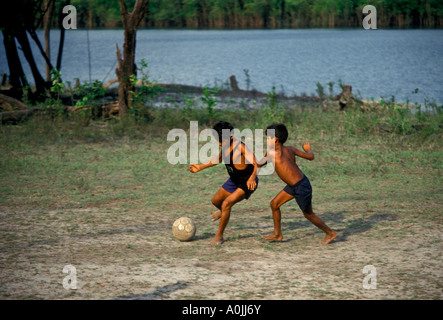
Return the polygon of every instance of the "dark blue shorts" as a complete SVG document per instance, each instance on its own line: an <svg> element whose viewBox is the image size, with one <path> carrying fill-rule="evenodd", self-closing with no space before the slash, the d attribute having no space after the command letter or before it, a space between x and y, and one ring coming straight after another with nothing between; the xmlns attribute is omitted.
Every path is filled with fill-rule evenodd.
<svg viewBox="0 0 443 320"><path fill-rule="evenodd" d="M292 186L288 185L283 189L285 192L294 197L297 203L302 211L306 211L311 205L312 201L312 187L308 178L305 175L302 179Z"/></svg>
<svg viewBox="0 0 443 320"><path fill-rule="evenodd" d="M240 188L245 192L245 196L247 200L251 196L253 192L254 193L257 188L258 184L258 177L256 177L256 188L253 190L249 190L246 184L246 182L239 185L236 185L229 177L228 179L222 186L223 189L231 193L232 193L238 189L236 188Z"/></svg>

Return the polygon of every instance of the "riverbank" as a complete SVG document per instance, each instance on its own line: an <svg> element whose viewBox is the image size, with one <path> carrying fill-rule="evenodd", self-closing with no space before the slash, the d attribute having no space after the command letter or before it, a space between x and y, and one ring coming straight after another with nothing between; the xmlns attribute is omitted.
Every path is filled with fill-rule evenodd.
<svg viewBox="0 0 443 320"><path fill-rule="evenodd" d="M327 94L319 86L318 96L287 96L276 92L274 88L266 93L250 90L242 90L236 84L235 77L231 77L231 87L214 88L185 85L152 83L139 83L134 92L132 105L128 116L121 118L118 113L118 92L117 85L112 83L108 86L97 81L63 89L58 95L34 106L16 106L8 104L0 106L0 116L2 124L25 124L31 117L36 117L44 123L48 124L55 120L68 126L86 126L99 124L111 129L119 127L127 133L134 127L151 126L161 128L188 127L190 121L199 121L202 125L209 126L219 119L231 121L239 127L262 128L273 122L283 122L293 126L302 118L311 117L314 113L318 119L313 127L323 131L323 126L337 125L351 134L356 132L367 133L382 132L425 137L439 135L443 127L442 113L443 107L433 103L423 105L397 102L393 100L368 101L355 98L349 85L343 85L341 93L337 95Z"/></svg>
<svg viewBox="0 0 443 320"><path fill-rule="evenodd" d="M443 72L440 60L443 30L365 30L355 29L252 30L248 31L228 30L162 30L142 29L137 32L136 64L140 66L140 59L149 62L149 78L152 82L214 87L222 87L231 75L236 75L241 89L250 90L254 89L266 93L275 86L277 92L284 92L288 96L316 95L318 81L329 95L329 86L333 83L335 93L340 91L339 82L352 85L356 97L369 100L391 99L393 95L396 101L424 103L425 100L442 104L443 98L439 80ZM67 30L61 73L63 81L73 84L78 77L81 83L97 80L105 83L115 77L115 45L123 43L123 30L89 30L90 65L88 58L87 30ZM25 61L21 56L25 73L29 82L33 84L33 77ZM6 59L0 59L0 73L9 73ZM51 30L51 37L54 41L53 46L57 48L58 30ZM44 60L36 54L39 66L44 66ZM37 33L43 44L43 32ZM34 54L39 52L38 47L33 47ZM0 46L0 56L5 54Z"/></svg>

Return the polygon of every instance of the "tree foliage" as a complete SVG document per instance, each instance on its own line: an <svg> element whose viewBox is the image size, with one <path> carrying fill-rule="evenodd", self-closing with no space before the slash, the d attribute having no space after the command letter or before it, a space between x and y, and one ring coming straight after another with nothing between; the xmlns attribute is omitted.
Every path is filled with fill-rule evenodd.
<svg viewBox="0 0 443 320"><path fill-rule="evenodd" d="M176 27L199 28L286 28L309 27L360 27L362 19L362 9L368 2L364 0L150 0L148 14L141 23L141 27ZM377 8L378 20L378 27L443 27L443 2L439 0L372 0L370 4ZM73 0L72 4L77 7L80 27L121 27L118 4L118 0ZM128 6L132 7L136 0L127 0Z"/></svg>

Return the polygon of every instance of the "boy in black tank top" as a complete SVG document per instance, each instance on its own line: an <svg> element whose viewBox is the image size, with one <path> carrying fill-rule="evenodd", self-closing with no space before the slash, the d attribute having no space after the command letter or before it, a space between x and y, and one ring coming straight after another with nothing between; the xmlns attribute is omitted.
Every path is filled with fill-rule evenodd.
<svg viewBox="0 0 443 320"><path fill-rule="evenodd" d="M211 243L212 244L222 244L224 241L223 234L229 220L231 209L233 205L245 199L249 199L252 193L256 190L258 182L257 173L257 164L254 154L243 143L232 136L233 127L229 122L220 121L212 127L218 135L219 145L223 148L218 156L212 159L208 163L202 164L190 164L189 169L192 173L214 166L223 161L230 177L217 192L212 199L212 204L219 209L212 214L212 221L220 220L218 231Z"/></svg>
<svg viewBox="0 0 443 320"><path fill-rule="evenodd" d="M254 164L247 164L246 168L242 170L237 169L234 164L233 158L234 148L240 148L245 147L243 143L239 142L236 146L232 145L232 150L229 156L229 162L225 164L227 170L230 177L225 183L222 187L225 190L232 193L238 188L242 189L245 193L245 198L248 199L253 192L254 192L256 188L250 190L248 186L248 181L251 176L254 172ZM258 182L258 178L256 177L256 183Z"/></svg>

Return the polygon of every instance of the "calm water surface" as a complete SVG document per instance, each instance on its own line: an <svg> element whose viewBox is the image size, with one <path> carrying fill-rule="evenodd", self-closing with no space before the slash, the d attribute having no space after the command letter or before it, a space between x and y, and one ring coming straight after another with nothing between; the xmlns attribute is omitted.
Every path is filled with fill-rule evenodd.
<svg viewBox="0 0 443 320"><path fill-rule="evenodd" d="M338 80L353 86L354 94L366 99L383 97L389 99L393 96L399 101L423 102L425 98L443 104L442 76L443 72L443 30L390 30L328 29L266 30L153 30L144 29L137 32L136 62L145 59L149 62L149 72L152 79L159 82L195 85L222 85L232 75L236 75L241 88L246 89L247 84L244 69L249 70L250 88L265 92L271 90L273 86L288 95L305 93L309 95L316 93L316 83L320 82L328 92L328 82L335 81L335 93L339 91ZM116 44L123 45L123 30L69 30L66 34L62 71L64 81L72 81L77 77L84 82L90 78L105 81L115 78ZM9 73L3 46L0 47L0 72ZM51 32L53 57L55 61L59 33L55 30ZM35 47L34 54L44 71L44 62ZM88 35L91 55L91 71L88 66ZM27 73L32 80L29 68L25 67ZM413 93L417 87L419 93Z"/></svg>

